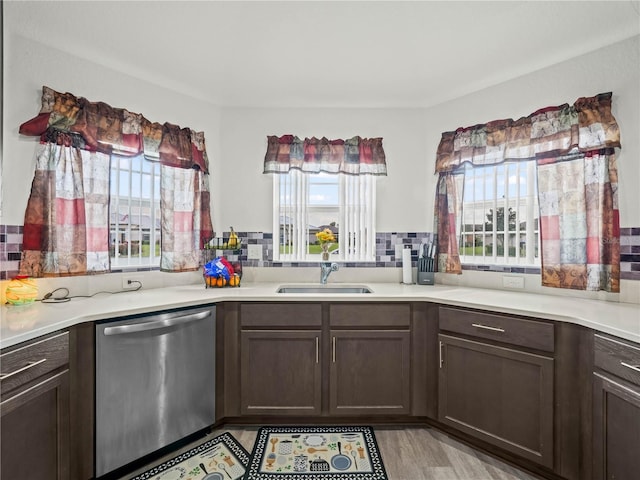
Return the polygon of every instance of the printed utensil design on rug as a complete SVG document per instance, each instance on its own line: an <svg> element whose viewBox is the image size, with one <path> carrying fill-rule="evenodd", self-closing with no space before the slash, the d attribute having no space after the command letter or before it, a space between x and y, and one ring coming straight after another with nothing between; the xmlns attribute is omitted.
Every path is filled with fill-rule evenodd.
<svg viewBox="0 0 640 480"><path fill-rule="evenodd" d="M325 444L326 443L326 439L324 436L320 435L307 435L303 440L305 444L311 447L317 447Z"/></svg>
<svg viewBox="0 0 640 480"><path fill-rule="evenodd" d="M244 480L276 480L280 479L323 480L387 480L372 427L263 427L259 430Z"/></svg>
<svg viewBox="0 0 640 480"><path fill-rule="evenodd" d="M228 473L227 468L224 463L219 463L218 465L218 469L223 471L229 478L233 478L229 472Z"/></svg>
<svg viewBox="0 0 640 480"><path fill-rule="evenodd" d="M200 467L205 474L205 477L201 480L223 480L223 479L222 475L218 472L216 472L208 473L206 468L203 463L200 463Z"/></svg>
<svg viewBox="0 0 640 480"><path fill-rule="evenodd" d="M160 464L133 478L132 480L239 480L244 477L249 460L249 455L230 433L224 433L198 445L166 462Z"/></svg>
<svg viewBox="0 0 640 480"><path fill-rule="evenodd" d="M343 454L342 455L341 442L338 442L338 454L334 455L331 459L331 465L337 470L342 470L340 471L347 470L351 465L351 458Z"/></svg>
<svg viewBox="0 0 640 480"><path fill-rule="evenodd" d="M293 442L290 440L285 440L281 441L278 447L278 453L281 455L289 455L292 453L293 449Z"/></svg>
<svg viewBox="0 0 640 480"><path fill-rule="evenodd" d="M325 452L329 450L325 448L321 449L318 449L311 447L307 449L307 452L311 454L318 452Z"/></svg>

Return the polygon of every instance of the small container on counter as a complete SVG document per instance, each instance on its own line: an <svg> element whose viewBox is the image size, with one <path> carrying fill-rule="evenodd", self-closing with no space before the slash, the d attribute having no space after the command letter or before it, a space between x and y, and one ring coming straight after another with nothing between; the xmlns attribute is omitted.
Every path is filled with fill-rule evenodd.
<svg viewBox="0 0 640 480"><path fill-rule="evenodd" d="M38 293L38 289L35 280L27 276L17 276L10 281L6 289L6 299L9 304L14 305L25 305L33 303L37 299Z"/></svg>

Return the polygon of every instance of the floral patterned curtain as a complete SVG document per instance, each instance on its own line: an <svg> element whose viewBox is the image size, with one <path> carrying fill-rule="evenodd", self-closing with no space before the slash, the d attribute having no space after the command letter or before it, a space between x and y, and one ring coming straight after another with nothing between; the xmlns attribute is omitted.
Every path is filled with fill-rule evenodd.
<svg viewBox="0 0 640 480"><path fill-rule="evenodd" d="M541 230L543 285L564 288L619 291L619 220L617 196L617 172L613 148L620 147L620 132L616 121L611 112L611 92L578 99L573 105L546 107L518 120L500 120L443 133L437 151L435 171L442 177L460 173L464 164L481 165L497 164L509 160L537 160L537 167ZM437 193L435 228L437 232L448 232L448 236L439 235L438 243L440 271L451 273L461 272L454 221L452 230L450 215L458 208L442 201L442 195L454 201L458 196L449 191L450 182L441 182Z"/></svg>
<svg viewBox="0 0 640 480"><path fill-rule="evenodd" d="M317 173L321 172L334 173L383 175L387 175L386 159L382 144L382 138L362 138L358 136L344 140L340 139L330 140L324 137L320 139L313 137L302 140L293 135L284 135L280 137L274 136L267 136L268 143L264 161L264 173L288 173L290 169L297 169L303 172L312 173Z"/></svg>
<svg viewBox="0 0 640 480"><path fill-rule="evenodd" d="M195 270L200 267L204 243L214 235L211 221L208 185L208 162L203 133L168 123L152 123L142 115L99 102L91 102L68 93L59 93L45 86L43 90L41 111L37 116L21 125L19 131L22 135L39 136L41 142L32 190L25 215L24 249L20 271L33 276L74 275L109 271L108 241L109 237L109 160L111 154L130 156L144 154L145 158L161 162L161 204L167 210L162 212L161 233L163 239L161 263L163 271L182 271Z"/></svg>

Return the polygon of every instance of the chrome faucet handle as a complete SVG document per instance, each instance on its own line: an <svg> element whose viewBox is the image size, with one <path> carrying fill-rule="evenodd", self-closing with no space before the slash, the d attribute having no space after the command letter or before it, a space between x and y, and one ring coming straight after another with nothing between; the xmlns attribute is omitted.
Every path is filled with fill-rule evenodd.
<svg viewBox="0 0 640 480"><path fill-rule="evenodd" d="M321 276L320 283L322 284L326 284L328 278L331 272L336 271L339 269L339 265L337 263L333 262L334 263L326 262L321 262Z"/></svg>

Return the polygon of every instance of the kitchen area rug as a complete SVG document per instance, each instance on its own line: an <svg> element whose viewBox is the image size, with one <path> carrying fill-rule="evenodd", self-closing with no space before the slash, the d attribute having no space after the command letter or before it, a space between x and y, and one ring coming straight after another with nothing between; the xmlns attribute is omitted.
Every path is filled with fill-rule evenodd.
<svg viewBox="0 0 640 480"><path fill-rule="evenodd" d="M213 438L135 477L130 480L241 480L245 474L249 459L249 454L230 433L224 433Z"/></svg>
<svg viewBox="0 0 640 480"><path fill-rule="evenodd" d="M291 426L289 427L262 427L258 432L244 480L388 480L373 429L367 426Z"/></svg>

